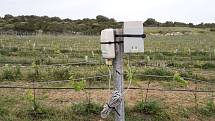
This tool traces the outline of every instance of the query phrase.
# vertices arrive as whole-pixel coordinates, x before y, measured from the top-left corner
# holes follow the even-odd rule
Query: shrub
[[[137,71],[136,69],[135,74],[136,74],[134,78],[140,80],[144,80],[148,79],[155,80],[161,80],[166,79],[164,80],[169,80],[172,78],[166,77],[160,77],[146,76],[147,75],[165,76],[170,76],[174,75],[174,73],[164,68],[146,68],[148,69],[144,69],[144,71],[139,71],[139,70]],[[126,74],[125,76],[127,76]]]
[[[166,69],[162,68],[148,68],[150,69],[146,69],[144,72],[145,75],[153,75],[166,76],[172,76],[174,73]]]
[[[43,108],[43,106],[38,102],[36,102],[35,98],[34,100],[34,95],[32,90],[28,90],[25,95],[24,98],[24,100],[28,103],[30,107],[28,107],[25,113],[28,113],[25,115],[35,118],[44,118],[48,115],[45,114],[49,114],[48,113],[47,109]]]
[[[83,79],[79,81],[74,81],[72,76],[69,78],[70,80],[69,84],[73,87],[75,91],[79,91],[84,90],[84,89],[86,86],[86,80]]]
[[[160,103],[156,101],[151,101],[145,102],[141,101],[143,102],[139,102],[135,105],[134,110],[135,112],[143,114],[148,115],[147,117],[149,117],[145,120],[154,121],[167,121],[167,120],[169,121],[170,120],[170,116],[167,113],[162,107]]]
[[[55,80],[62,80],[69,79],[70,75],[69,70],[69,68],[65,67],[60,68],[58,67],[52,67],[49,71],[49,75]]]
[[[161,111],[161,107],[159,103],[155,101],[149,101],[147,102],[138,102],[136,106],[135,107],[135,111],[146,114],[151,114],[149,115],[157,114]]]
[[[50,107],[45,106],[37,102],[36,107],[32,107],[31,105],[28,105],[23,108],[17,110],[16,112],[16,116],[22,119],[25,118],[23,119],[38,120],[49,119],[50,117],[54,115],[53,110],[54,109],[50,109]]]
[[[205,62],[202,66],[203,69],[215,68],[215,64],[208,62],[206,64]]]
[[[12,47],[10,48],[11,52],[17,52],[18,50],[18,48],[16,47]]]
[[[211,28],[210,30],[211,32],[215,32],[215,28]]]
[[[210,100],[206,105],[205,107],[199,109],[199,111],[202,115],[211,116],[215,116],[215,105],[213,101],[214,100]]]
[[[21,79],[23,75],[22,74],[19,66],[16,66],[15,73],[14,72],[16,79]]]
[[[14,82],[15,78],[13,71],[9,66],[5,66],[3,70],[2,77],[3,80],[13,80]]]
[[[168,81],[165,81],[161,83],[164,88],[172,89],[175,88],[184,88],[188,86],[188,81],[186,80],[182,77],[181,78],[181,74],[177,72],[176,72],[173,77],[172,80]]]
[[[11,66],[7,64],[3,67],[3,71],[1,76],[2,80],[9,80],[13,81],[17,79],[20,79],[22,76],[22,74],[19,67],[17,65],[14,70],[14,67],[11,67]]]
[[[73,104],[72,107],[73,112],[80,115],[97,114],[100,114],[100,112],[102,109],[103,108],[99,105],[95,103],[79,103],[77,104]]]
[[[173,79],[175,81],[176,81],[178,86],[181,87],[187,87],[188,83],[188,81],[184,80],[180,75],[179,73],[175,73]]]
[[[189,118],[189,116],[191,112],[189,108],[186,108],[180,107],[179,110],[180,117],[181,116],[185,118]]]
[[[9,111],[7,110],[8,109],[0,105],[0,117],[3,117],[3,116],[8,114]],[[1,121],[1,118],[0,119]]]

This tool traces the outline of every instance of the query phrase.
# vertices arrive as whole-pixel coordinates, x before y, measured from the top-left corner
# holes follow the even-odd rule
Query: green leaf
[[[72,80],[71,79],[70,84],[74,89],[75,91],[79,91],[84,90],[85,87],[86,89],[86,80],[81,79],[83,80],[79,81],[76,81]]]

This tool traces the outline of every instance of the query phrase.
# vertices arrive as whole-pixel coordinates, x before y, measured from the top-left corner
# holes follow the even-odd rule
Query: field
[[[110,121],[114,120],[114,113],[107,119],[101,119],[100,114],[102,106],[108,99],[110,95],[108,88],[109,79],[108,66],[104,64],[104,61],[101,56],[99,36],[69,35],[60,35],[56,36],[52,35],[20,36],[10,35],[0,35],[0,42],[0,121],[29,121],[33,120],[42,121],[69,121],[73,120],[96,121]],[[125,87],[128,87],[129,80],[133,80],[130,88],[125,95],[126,102],[126,121],[140,121],[144,120],[149,121],[153,120],[162,121],[215,121],[215,61],[215,33],[206,28],[206,29],[178,27],[146,27],[144,32],[148,35],[145,40],[145,52],[137,54],[125,54],[124,59]],[[112,80],[111,87],[113,86]]]

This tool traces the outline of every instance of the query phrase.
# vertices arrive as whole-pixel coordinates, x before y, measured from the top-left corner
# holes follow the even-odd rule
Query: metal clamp
[[[145,34],[137,35],[127,34],[124,34],[120,35],[115,35],[115,37],[132,37],[141,38],[145,38],[147,36]]]

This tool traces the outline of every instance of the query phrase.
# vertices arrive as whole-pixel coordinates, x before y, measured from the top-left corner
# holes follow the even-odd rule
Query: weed
[[[14,73],[10,66],[7,64],[6,64],[3,69],[2,78],[4,80],[13,80],[14,82],[15,78]]]
[[[190,109],[186,108],[184,108],[180,107],[179,110],[180,115],[185,118],[189,118],[190,113],[191,113]]]
[[[206,69],[215,68],[215,64],[214,63],[206,62],[208,63],[204,63],[201,67],[204,69]]]
[[[90,103],[83,103],[73,104],[72,107],[73,112],[80,115],[84,115],[95,114],[100,114],[100,112],[102,109],[102,107],[98,104],[92,102]]]
[[[183,79],[177,71],[174,75],[173,80],[177,82],[179,87],[187,87],[188,85],[188,81],[184,80],[184,77]]]
[[[48,71],[49,75],[54,79],[52,80],[64,80],[69,79],[70,76],[70,72],[68,67],[63,67],[61,68],[57,67],[53,67]]]
[[[159,103],[156,101],[149,101],[145,102],[138,102],[135,107],[135,109],[136,111],[141,113],[153,115],[157,114],[161,111],[161,107]]]
[[[19,67],[17,65],[15,68],[7,64],[3,67],[3,71],[1,76],[2,80],[16,81],[14,80],[19,79],[22,77],[22,74]]]
[[[144,120],[155,121],[165,121],[170,120],[170,116],[167,113],[163,108],[159,102],[155,101],[149,101],[145,102],[141,101],[142,102],[138,102],[135,106],[133,110],[136,112],[146,115],[144,116],[149,118],[146,119]]]
[[[7,109],[1,105],[0,106],[0,117],[8,114],[9,111]]]
[[[209,100],[207,104],[205,104],[207,105],[199,109],[199,112],[203,115],[211,117],[211,116],[215,116],[215,105],[213,101],[214,100]]]
[[[165,76],[171,76],[175,74],[171,71],[164,68],[149,68],[145,70],[144,70],[143,74],[146,75],[150,75]],[[166,77],[168,78],[158,77],[143,77],[143,79],[147,79],[158,80],[165,80],[163,79],[167,80],[170,80],[171,78]]]
[[[148,68],[150,69],[146,69],[144,72],[145,75],[153,75],[166,76],[172,76],[174,73],[164,68]]]
[[[69,84],[73,87],[75,91],[79,91],[84,90],[84,89],[86,86],[86,80],[83,79],[79,81],[80,80],[76,81],[72,79],[74,78],[72,76],[69,78],[70,80]]]

